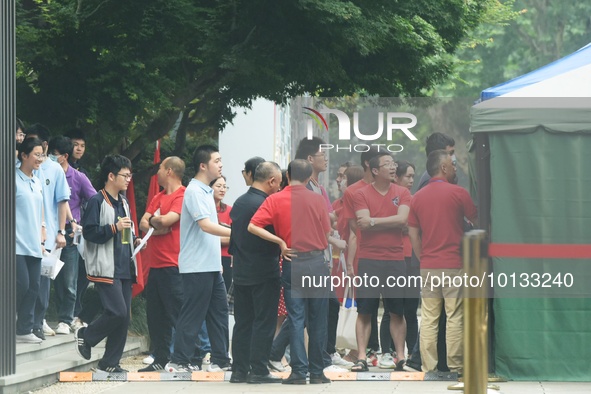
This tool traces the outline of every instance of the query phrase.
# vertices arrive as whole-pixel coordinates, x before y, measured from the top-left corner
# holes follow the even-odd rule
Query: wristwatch
[[[375,225],[375,220],[372,218],[370,218],[370,227],[376,226]]]
[[[66,235],[66,230],[60,229],[59,231],[58,229],[58,234],[60,234],[64,236]]]
[[[78,224],[77,220],[74,218],[73,218],[68,222]]]

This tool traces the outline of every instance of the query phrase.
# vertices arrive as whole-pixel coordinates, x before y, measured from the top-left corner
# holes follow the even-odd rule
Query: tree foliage
[[[506,81],[534,70],[571,53],[591,42],[591,3],[581,2],[574,0],[551,1],[547,0],[507,0],[502,8],[489,8],[490,12],[483,17],[483,22],[460,47],[457,52],[458,66],[455,70],[452,78],[435,89],[438,95],[478,98],[482,90]],[[513,8],[507,11],[508,6]]]
[[[419,0],[411,1],[373,0],[124,0],[20,0],[18,4],[17,27],[18,112],[25,120],[44,123],[57,133],[75,126],[87,131],[90,149],[98,156],[118,150],[134,159],[153,141],[165,135],[181,117],[175,151],[182,150],[187,135],[215,136],[234,115],[231,109],[237,106],[248,107],[254,98],[261,97],[280,102],[305,93],[328,96],[341,96],[360,91],[383,96],[418,95],[444,81],[452,69],[454,50],[495,4],[497,0]]]

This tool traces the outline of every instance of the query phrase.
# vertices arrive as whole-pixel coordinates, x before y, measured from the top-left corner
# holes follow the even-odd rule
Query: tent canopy
[[[546,81],[556,76],[581,67],[591,64],[591,43],[567,56],[545,66],[526,74],[482,91],[481,94],[481,100],[483,101],[506,94],[543,81]],[[584,92],[590,92],[588,89]],[[531,94],[530,97],[536,97]]]

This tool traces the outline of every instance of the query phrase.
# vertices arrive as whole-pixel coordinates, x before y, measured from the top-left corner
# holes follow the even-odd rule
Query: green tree
[[[497,0],[418,0],[411,2],[383,0],[287,0],[283,1],[241,0],[22,0],[17,3],[18,112],[25,120],[42,122],[58,133],[76,125],[87,132],[92,153],[99,157],[109,152],[119,151],[134,159],[145,150],[147,145],[166,134],[180,118],[175,147],[177,154],[184,148],[187,135],[215,136],[234,115],[231,109],[236,106],[248,107],[257,96],[284,103],[289,97],[311,92],[326,96],[340,96],[360,91],[385,96],[418,95],[444,81],[452,69],[454,51],[468,32],[475,28],[489,9],[497,4]]]
[[[435,89],[436,95],[478,98],[482,90],[527,73],[569,54],[589,43],[591,35],[591,4],[572,0],[555,1],[543,0],[506,0],[501,8],[489,8],[490,12],[483,17],[482,22],[460,46],[457,52],[457,67],[449,80]]]

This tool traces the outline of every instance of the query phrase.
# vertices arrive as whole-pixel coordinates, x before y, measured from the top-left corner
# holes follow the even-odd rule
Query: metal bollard
[[[465,234],[463,241],[463,266],[468,278],[475,277],[484,278],[484,282],[478,287],[465,286],[464,311],[464,392],[470,394],[482,394],[487,393],[488,372],[488,342],[487,327],[488,305],[487,297],[489,288],[487,277],[488,262],[487,255],[487,235],[485,230],[473,230]]]

